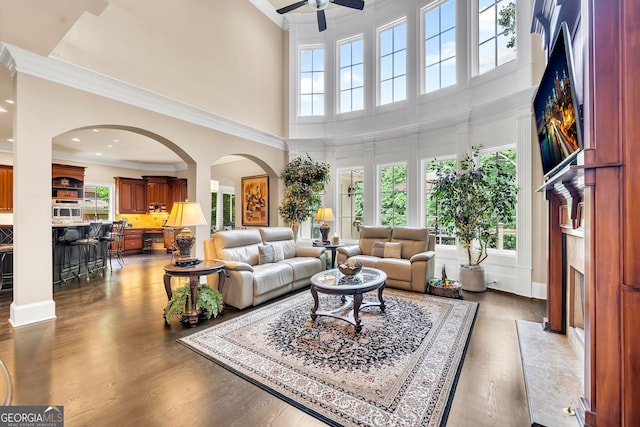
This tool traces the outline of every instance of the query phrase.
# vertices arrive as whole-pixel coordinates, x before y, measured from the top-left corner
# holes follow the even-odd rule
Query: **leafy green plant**
[[[469,266],[477,266],[488,257],[487,246],[496,239],[496,221],[508,217],[512,214],[515,205],[518,188],[507,169],[508,165],[504,164],[496,159],[484,161],[481,165],[479,147],[475,145],[460,163],[458,172],[442,166],[437,169],[433,192],[439,203],[438,222],[451,234],[455,235],[467,251]]]
[[[305,157],[299,157],[291,160],[282,172],[280,176],[284,184],[284,189],[283,202],[279,209],[279,213],[286,225],[297,226],[313,215],[315,209],[317,209],[321,202],[321,196],[325,186],[330,181],[330,165],[326,163],[313,161],[307,153]]]
[[[209,319],[212,317],[217,317],[219,310],[223,303],[222,295],[215,289],[210,288],[207,284],[199,284],[197,291],[197,307],[201,309],[203,314]],[[178,288],[172,291],[172,296],[164,310],[165,318],[168,325],[172,318],[182,314],[186,305],[190,303],[191,292],[189,284]]]

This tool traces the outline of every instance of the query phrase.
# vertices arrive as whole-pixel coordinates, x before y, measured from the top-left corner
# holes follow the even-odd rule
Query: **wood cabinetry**
[[[79,200],[84,200],[84,184],[85,168],[81,167],[68,165],[52,164],[52,188],[51,195],[52,199]]]
[[[124,233],[124,241],[123,250],[124,254],[133,254],[142,252],[143,244],[143,237],[145,229],[141,228],[125,228]]]
[[[9,165],[0,165],[0,212],[4,213],[13,212],[13,167]]]
[[[118,214],[134,213],[143,214],[147,212],[147,204],[146,197],[147,187],[145,181],[142,179],[115,177],[117,198],[118,203],[117,210]]]
[[[158,176],[144,176],[143,178],[146,183],[146,194],[148,207],[149,211],[167,211],[167,205],[170,199],[169,190],[168,177]]]
[[[183,178],[169,178],[168,181],[169,197],[169,201],[167,204],[167,211],[170,212],[174,202],[181,202],[186,200],[188,195],[187,192],[188,188],[187,183],[187,179]]]

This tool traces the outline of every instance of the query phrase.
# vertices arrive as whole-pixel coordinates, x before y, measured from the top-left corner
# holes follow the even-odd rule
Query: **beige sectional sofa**
[[[257,305],[281,295],[310,284],[310,277],[326,268],[326,258],[325,249],[321,247],[297,247],[292,230],[287,227],[267,227],[255,229],[220,231],[204,242],[205,260],[220,260],[224,262],[227,276],[223,290],[224,303],[240,309]],[[207,279],[210,286],[217,286],[218,275],[210,275]]]
[[[408,227],[365,226],[361,230],[361,234],[358,245],[346,246],[337,248],[337,263],[341,263],[350,258],[354,258],[362,263],[366,267],[372,267],[384,271],[387,275],[386,286],[417,292],[426,292],[429,279],[434,278],[435,256],[435,236],[431,235],[426,228]]]

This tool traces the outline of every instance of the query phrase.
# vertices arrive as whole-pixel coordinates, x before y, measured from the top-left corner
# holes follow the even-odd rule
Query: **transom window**
[[[515,59],[516,58],[515,19],[515,0],[478,0],[478,73],[482,74]]]
[[[455,0],[442,1],[423,9],[424,29],[424,92],[427,93],[456,84],[456,33]]]
[[[406,99],[406,95],[407,75],[406,71],[407,65],[407,48],[406,23],[404,20],[380,30],[379,37],[379,105],[383,105],[399,101]]]
[[[300,93],[299,104],[299,116],[321,116],[325,114],[325,91],[324,84],[325,50],[321,47],[315,48],[301,48],[300,53],[300,70],[299,89]]]
[[[361,35],[356,39],[352,39],[348,41],[339,42],[339,112],[342,113],[360,110],[364,110],[364,41]]]
[[[406,189],[407,185],[406,178],[406,165],[381,166],[379,175],[380,181],[380,221],[381,225],[390,226],[399,226],[406,225],[407,194]]]

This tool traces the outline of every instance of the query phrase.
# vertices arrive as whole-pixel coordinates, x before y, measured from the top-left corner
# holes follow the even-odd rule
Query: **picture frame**
[[[242,226],[269,226],[269,179],[268,175],[258,175],[257,176],[241,177],[242,216]]]

